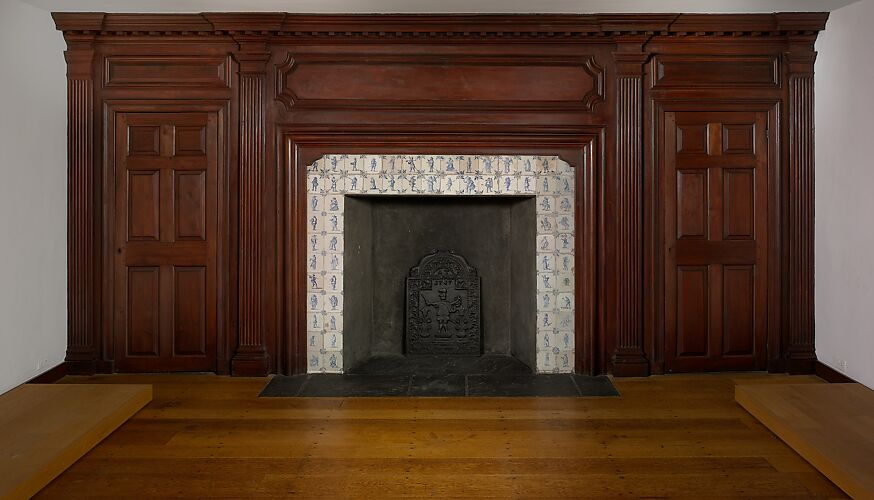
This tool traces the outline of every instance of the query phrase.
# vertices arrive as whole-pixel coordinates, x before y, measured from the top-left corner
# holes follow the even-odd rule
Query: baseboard
[[[815,374],[824,380],[831,383],[857,383],[855,380],[823,363],[818,360],[815,365]]]
[[[61,362],[61,363],[50,369],[34,377],[26,382],[28,384],[52,384],[64,377],[67,373],[67,369],[66,362]]]

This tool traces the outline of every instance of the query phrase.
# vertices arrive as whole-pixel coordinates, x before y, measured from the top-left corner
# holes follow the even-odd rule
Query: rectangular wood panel
[[[132,126],[128,128],[128,149],[127,154],[130,156],[156,156],[160,154],[160,127],[154,126]]]
[[[755,266],[723,266],[723,355],[749,355],[754,354],[755,344],[755,317],[756,313],[755,302],[756,298],[755,281]]]
[[[708,341],[709,301],[708,268],[704,266],[684,266],[677,269],[677,281],[678,293],[676,305],[677,309],[677,342],[676,351],[678,356],[706,356],[709,351]]]
[[[654,88],[673,87],[777,87],[779,83],[778,60],[775,56],[763,56],[701,55],[672,54],[656,56],[655,63]]]
[[[106,87],[203,87],[228,88],[230,79],[228,60],[226,57],[204,56],[111,56],[106,58],[105,79],[104,83]]]
[[[677,196],[679,205],[677,211],[677,235],[678,239],[691,238],[706,238],[707,232],[708,195],[707,190],[707,172],[702,170],[697,172],[677,172]]]
[[[724,188],[723,201],[724,205],[723,212],[723,239],[753,239],[755,228],[755,171],[751,169],[724,169],[723,174],[723,182]]]
[[[207,210],[206,203],[206,171],[180,171],[175,174],[174,198],[176,240],[206,240],[206,231]]]
[[[127,273],[128,288],[127,293],[127,354],[135,356],[157,356],[160,351],[160,275],[158,267],[129,267]]]
[[[206,155],[206,128],[201,126],[175,126],[174,155],[178,156],[195,155]]]
[[[207,326],[206,321],[206,306],[208,299],[206,295],[206,267],[175,267],[173,271],[174,275],[174,317],[173,346],[175,355],[205,355]]]
[[[128,188],[129,192],[127,212],[128,224],[128,240],[158,240],[160,236],[160,207],[159,203],[160,193],[160,176],[158,171],[129,171],[128,176]]]

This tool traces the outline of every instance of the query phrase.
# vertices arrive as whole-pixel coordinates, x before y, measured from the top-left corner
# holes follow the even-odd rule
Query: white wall
[[[0,5],[0,171],[0,394],[64,361],[66,342],[66,89],[63,53],[65,45],[48,12],[14,0],[1,0]]]
[[[874,0],[864,0],[832,12],[825,31],[821,33],[817,43],[818,57],[816,64],[816,176],[815,251],[816,351],[820,361],[840,371],[846,362],[845,372],[848,376],[874,389],[874,251],[874,92],[874,32],[871,28],[874,17]]]

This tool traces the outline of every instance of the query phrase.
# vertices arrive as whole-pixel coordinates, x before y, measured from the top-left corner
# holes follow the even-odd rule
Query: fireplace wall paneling
[[[326,154],[517,155],[559,156],[575,169],[574,367],[578,372],[641,375],[682,370],[761,369],[800,372],[813,370],[813,45],[828,16],[820,13],[725,15],[674,14],[572,15],[303,15],[272,13],[143,14],[54,13],[67,44],[69,164],[68,369],[78,373],[202,369],[242,375],[306,372],[306,167]],[[696,287],[708,293],[696,305],[687,299]],[[143,163],[131,172],[129,158]]]

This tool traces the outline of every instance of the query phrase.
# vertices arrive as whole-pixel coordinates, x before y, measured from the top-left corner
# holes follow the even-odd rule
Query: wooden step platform
[[[874,392],[859,383],[847,384],[753,385],[737,385],[735,392],[736,401],[821,472],[853,498],[874,498]]]
[[[0,396],[0,498],[28,498],[36,493],[152,400],[152,385],[42,384],[24,384]]]

